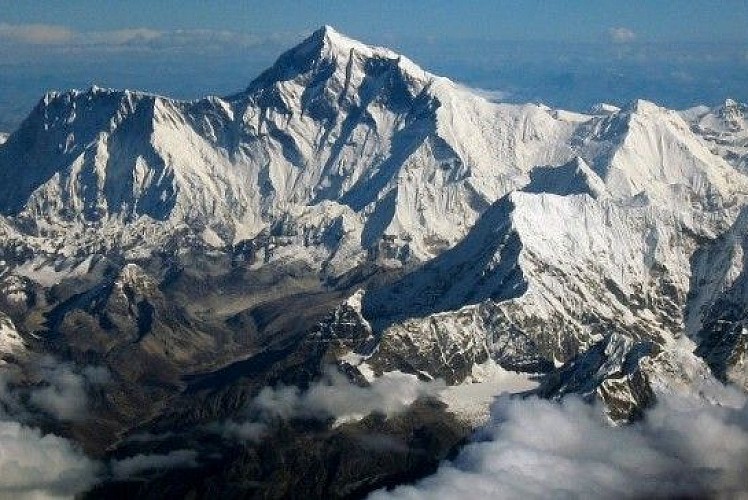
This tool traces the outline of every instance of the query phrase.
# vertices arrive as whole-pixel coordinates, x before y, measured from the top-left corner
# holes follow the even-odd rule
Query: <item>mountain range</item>
[[[553,109],[541,104],[514,105],[491,102],[463,85],[425,71],[403,55],[357,42],[325,26],[288,52],[238,94],[186,102],[141,92],[98,89],[47,93],[17,130],[0,140],[0,366],[18,408],[2,400],[12,418],[77,443],[92,458],[109,465],[100,485],[88,486],[88,496],[287,496],[301,489],[321,498],[357,496],[424,476],[455,451],[486,416],[491,397],[505,389],[558,401],[572,394],[602,405],[611,423],[640,420],[659,399],[673,395],[707,399],[726,384],[748,392],[748,268],[748,106],[729,100],[719,107],[674,111],[640,99],[621,108],[603,103],[584,113]],[[423,388],[393,411],[389,402],[355,418],[342,411],[262,413],[270,387],[302,406],[321,384],[341,391],[373,391],[396,376]],[[45,376],[51,358],[79,378],[86,409],[73,417],[33,401],[45,388],[66,392]],[[115,466],[135,457],[173,457],[185,448],[195,453],[172,468],[143,467],[124,474]],[[385,436],[389,447],[372,447],[370,435]],[[514,391],[495,380],[522,380]],[[227,438],[227,421],[244,430]]]

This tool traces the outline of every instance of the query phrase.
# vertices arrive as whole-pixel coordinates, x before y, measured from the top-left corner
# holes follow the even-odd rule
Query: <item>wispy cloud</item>
[[[196,467],[198,464],[197,460],[198,454],[195,450],[173,450],[167,454],[141,454],[116,461],[112,461],[110,465],[113,478],[120,480],[135,476],[146,471]]]
[[[251,408],[263,415],[277,416],[282,418],[301,417],[312,417],[321,418],[334,417],[339,421],[357,420],[375,412],[390,416],[403,410],[422,396],[435,395],[446,387],[442,381],[426,382],[420,381],[416,376],[399,372],[389,372],[376,379],[369,385],[364,387],[353,384],[345,376],[334,370],[330,370],[322,381],[314,384],[305,392],[296,387],[265,388],[252,403]]]
[[[105,368],[90,366],[76,370],[71,364],[58,362],[47,355],[40,360],[36,369],[41,379],[40,386],[31,391],[28,400],[35,407],[42,410],[60,420],[76,420],[85,418],[88,408],[88,392],[90,388],[107,384],[110,380],[110,374]]]
[[[423,382],[414,375],[397,372],[386,373],[373,381],[367,386],[356,385],[334,369],[330,369],[322,380],[314,383],[306,391],[294,386],[265,387],[249,404],[245,410],[243,417],[235,421],[228,421],[211,425],[208,429],[222,435],[227,439],[238,439],[243,441],[256,442],[264,438],[268,429],[268,424],[276,419],[310,418],[322,420],[333,419],[335,424],[362,419],[372,413],[380,413],[389,417],[403,411],[417,399],[429,396],[437,397],[446,387],[443,381]]]
[[[636,33],[632,29],[624,27],[613,27],[608,30],[608,34],[611,40],[616,43],[626,43],[635,41],[637,37]]]

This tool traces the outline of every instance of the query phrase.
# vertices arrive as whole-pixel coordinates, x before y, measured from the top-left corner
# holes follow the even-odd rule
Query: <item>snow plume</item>
[[[609,426],[598,406],[589,405],[576,398],[567,398],[561,402],[503,397],[493,407],[491,421],[477,434],[475,442],[465,447],[455,462],[443,464],[436,474],[412,486],[400,487],[390,492],[378,491],[371,498],[451,498],[470,497],[512,499],[517,498],[618,498],[700,496],[732,498],[748,496],[748,408],[745,397],[741,396],[739,405],[731,407],[669,397],[662,400],[650,411],[642,422],[622,427]]]
[[[390,417],[402,411],[421,397],[438,395],[446,386],[442,381],[422,382],[417,376],[398,372],[389,372],[373,380],[368,387],[353,384],[342,374],[332,369],[327,371],[322,380],[313,384],[305,392],[294,386],[265,387],[246,408],[247,422],[226,422],[215,428],[228,438],[236,438],[249,441],[257,441],[262,438],[266,430],[266,424],[275,419],[307,418],[322,419],[335,419],[335,425],[361,419],[372,413],[380,413]]]
[[[489,89],[473,87],[465,87],[470,91],[480,96],[490,102],[499,103],[505,101],[511,97],[511,93],[507,91],[503,90],[495,89]]]

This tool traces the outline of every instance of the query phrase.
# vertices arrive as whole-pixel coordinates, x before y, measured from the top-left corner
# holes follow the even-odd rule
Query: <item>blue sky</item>
[[[195,98],[207,94],[229,94],[244,87],[281,52],[324,23],[363,41],[393,47],[428,69],[473,86],[493,90],[509,101],[541,101],[553,106],[582,109],[602,100],[619,104],[640,96],[676,108],[700,103],[715,104],[729,96],[748,101],[748,0],[692,1],[648,1],[430,0],[265,1],[189,0],[173,2],[137,0],[104,2],[90,0],[36,1],[0,0],[0,130],[13,129],[46,90],[99,85],[120,88],[138,88],[182,98]]]
[[[592,41],[604,39],[610,28],[626,27],[644,41],[720,41],[743,42],[747,41],[748,3],[744,0],[695,1],[687,0],[585,0],[581,1],[501,0],[456,0],[403,1],[381,0],[309,1],[287,0],[245,1],[216,0],[212,1],[186,0],[172,2],[140,0],[119,1],[71,0],[64,2],[47,0],[21,1],[1,0],[0,7],[5,22],[11,24],[37,23],[68,26],[85,32],[140,27],[165,30],[182,29],[228,30],[264,34],[309,30],[321,24],[332,24],[353,35],[370,37],[444,37],[460,39],[471,38],[501,40]]]

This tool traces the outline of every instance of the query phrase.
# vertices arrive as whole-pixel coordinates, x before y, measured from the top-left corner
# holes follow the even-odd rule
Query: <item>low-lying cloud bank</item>
[[[465,447],[456,460],[442,465],[436,474],[412,486],[400,487],[391,492],[379,491],[372,495],[372,499],[471,498],[529,499],[538,498],[629,498],[695,496],[726,498],[748,498],[748,407],[744,394],[732,398],[731,407],[672,397],[661,399],[641,423],[619,427],[610,426],[599,407],[586,404],[578,398],[568,397],[562,402],[501,397],[492,409],[492,420],[477,434],[475,442]]]
[[[252,408],[262,414],[276,416],[283,418],[298,417],[320,418],[335,417],[339,422],[359,419],[375,412],[391,416],[401,411],[421,397],[435,395],[446,386],[442,381],[422,382],[417,376],[400,372],[389,372],[371,382],[370,386],[360,386],[352,383],[340,373],[331,369],[321,381],[314,384],[305,392],[296,387],[264,388],[252,404]]]

